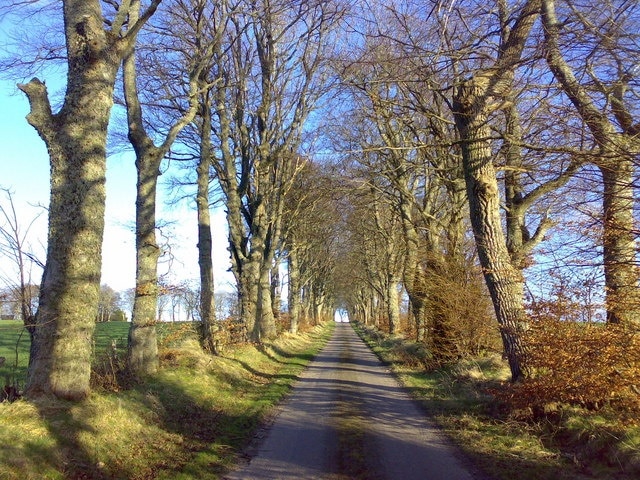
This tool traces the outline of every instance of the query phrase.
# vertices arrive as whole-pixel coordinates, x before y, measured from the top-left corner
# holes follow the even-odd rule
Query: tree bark
[[[275,318],[273,310],[273,302],[271,292],[271,279],[270,277],[271,267],[265,264],[261,270],[259,288],[257,325],[257,337],[259,341],[266,340],[273,340],[276,336],[276,327]]]
[[[633,213],[634,197],[633,160],[625,155],[617,155],[610,161],[601,160],[599,164],[603,182],[603,250],[607,319],[608,323],[617,323],[625,325],[640,325],[640,301],[639,274],[636,256],[636,242],[634,233],[635,229]]]
[[[156,372],[159,365],[156,328],[158,304],[158,280],[157,267],[161,251],[156,238],[156,220],[157,186],[161,162],[182,129],[194,119],[198,106],[196,94],[197,88],[195,80],[199,73],[199,65],[194,65],[194,71],[189,72],[189,107],[175,122],[170,128],[161,144],[157,146],[145,130],[141,103],[138,96],[135,52],[133,49],[123,60],[123,83],[128,119],[128,136],[136,154],[137,184],[136,213],[136,282],[134,304],[129,334],[128,359],[129,370],[135,375],[148,375]],[[137,22],[139,14],[140,1],[132,1],[129,12],[129,22]]]
[[[270,273],[270,286],[272,302],[272,306],[273,314],[276,319],[279,318],[282,306],[281,303],[282,292],[280,280],[280,258],[276,258],[271,268]]]
[[[156,372],[159,364],[156,333],[158,286],[157,265],[161,250],[157,243],[155,231],[156,227],[156,192],[161,158],[149,147],[148,154],[141,152],[137,154],[136,165],[138,174],[137,185],[136,214],[136,282],[134,304],[129,334],[128,359],[128,367],[135,375],[148,375]]]
[[[487,139],[491,136],[486,108],[482,103],[482,97],[487,92],[483,85],[477,85],[475,80],[471,79],[464,85],[460,87],[454,100],[454,114],[461,141],[463,162],[472,227],[476,242],[478,254],[487,286],[489,290],[500,327],[503,344],[510,367],[513,381],[517,380],[523,376],[524,347],[521,338],[526,320],[523,304],[523,279],[520,271],[513,266],[507,247],[501,224],[499,191],[495,169],[492,162],[491,145]]]
[[[493,302],[505,352],[510,366],[512,381],[516,381],[527,374],[525,360],[526,349],[522,339],[523,332],[526,328],[526,317],[523,305],[523,292],[524,284],[521,271],[512,264],[502,226],[500,211],[500,196],[496,172],[492,159],[491,130],[488,122],[489,116],[493,111],[504,107],[504,101],[511,93],[514,68],[520,60],[529,32],[539,15],[541,0],[528,0],[522,7],[513,27],[507,35],[503,32],[503,39],[498,56],[492,68],[486,69],[460,84],[454,93],[453,110],[456,127],[460,138],[465,179],[472,227],[479,258],[485,280]]]
[[[387,310],[389,322],[389,334],[396,334],[400,323],[399,291],[398,293],[398,280],[392,276],[389,276],[387,284]]]
[[[294,334],[298,332],[300,320],[300,273],[298,261],[298,254],[296,248],[295,242],[291,242],[293,243],[289,246],[288,261],[289,285],[288,286],[288,309],[290,320],[290,332]]]
[[[416,330],[416,340],[420,342],[426,342],[428,335],[426,324],[426,289],[424,283],[424,276],[425,274],[419,261],[419,238],[418,233],[415,229],[413,222],[411,206],[406,202],[401,202],[399,206],[402,219],[403,230],[406,244],[406,252],[403,276],[405,288],[407,292],[414,322]]]

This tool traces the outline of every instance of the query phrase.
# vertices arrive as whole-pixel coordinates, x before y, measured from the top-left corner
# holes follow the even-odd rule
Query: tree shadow
[[[99,480],[113,478],[104,471],[101,464],[88,452],[80,438],[83,433],[96,434],[95,429],[87,422],[95,412],[87,401],[78,403],[47,397],[37,398],[32,402],[36,407],[40,416],[44,422],[50,435],[55,441],[55,452],[46,452],[42,451],[31,457],[36,458],[55,458],[65,478],[70,479],[85,479],[89,478]],[[35,452],[29,450],[30,456]],[[82,415],[78,415],[81,411]]]
[[[62,478],[71,480],[82,479],[102,480],[130,478],[156,478],[163,470],[169,472],[184,471],[199,479],[205,471],[209,474],[223,474],[226,470],[221,453],[228,459],[231,452],[241,452],[249,443],[255,430],[259,427],[263,419],[261,409],[249,409],[232,414],[225,413],[213,404],[213,396],[208,400],[203,400],[198,393],[190,394],[181,382],[165,378],[154,378],[147,383],[128,392],[123,400],[128,408],[144,417],[149,415],[163,438],[157,438],[158,448],[154,454],[137,462],[103,460],[85,438],[101,434],[91,420],[97,415],[103,415],[88,401],[74,403],[50,398],[39,399],[34,402],[52,440],[50,445],[29,445],[28,458],[24,459],[32,471],[59,472]],[[165,449],[165,438],[176,442],[175,447]],[[137,449],[136,445],[146,440],[131,439],[131,449]],[[24,449],[15,447],[15,456],[24,455]],[[148,448],[143,448],[138,455],[148,456]],[[118,428],[118,423],[114,423],[113,428]]]
[[[314,355],[302,353],[294,354],[287,352],[275,345],[271,345],[257,344],[256,349],[261,353],[274,362],[286,365],[293,365],[306,366],[310,361],[314,359]],[[287,360],[283,361],[272,354],[269,350],[275,352],[280,357]],[[288,360],[300,360],[300,362],[286,361]]]
[[[230,361],[238,364],[252,375],[256,377],[264,378],[264,379],[269,381],[278,379],[295,380],[298,378],[297,376],[292,374],[268,373],[260,371],[253,367],[248,363],[238,359],[226,357],[226,359]],[[301,364],[293,362],[278,362],[284,365],[298,365],[302,366],[305,364]]]

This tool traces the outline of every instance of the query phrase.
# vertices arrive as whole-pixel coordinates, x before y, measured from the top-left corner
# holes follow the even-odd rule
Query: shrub
[[[463,358],[501,350],[500,338],[491,302],[479,269],[472,261],[461,262],[449,259],[440,263],[432,262],[428,279],[425,283],[428,315],[431,328],[429,343],[434,359],[444,364]]]
[[[527,408],[534,412],[544,410],[555,404],[577,405],[590,410],[596,410],[608,405],[621,412],[627,412],[629,418],[634,418],[634,413],[640,413],[640,330],[633,327],[599,323],[582,323],[549,319],[541,319],[532,323],[525,337],[527,348],[527,364],[532,374],[529,378],[510,387],[507,394],[509,402],[514,408]]]

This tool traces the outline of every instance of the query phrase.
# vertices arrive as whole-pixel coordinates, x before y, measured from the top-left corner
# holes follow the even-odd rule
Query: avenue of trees
[[[29,59],[9,51],[2,62],[17,79],[61,65],[67,74],[63,101],[53,101],[45,83],[36,77],[18,86],[31,103],[28,120],[48,147],[51,169],[48,248],[37,311],[22,314],[33,339],[26,394],[78,399],[88,395],[93,326],[106,307],[100,300],[100,249],[104,229],[105,177],[108,135],[121,127],[110,122],[116,101],[127,122],[120,133],[135,154],[137,172],[136,231],[137,266],[127,365],[133,376],[151,374],[159,367],[155,329],[165,290],[158,276],[156,200],[161,161],[171,157],[176,184],[194,205],[198,221],[199,287],[180,297],[200,326],[201,347],[214,355],[220,348],[212,256],[229,255],[238,298],[226,309],[254,343],[271,340],[283,329],[296,333],[302,326],[332,318],[336,309],[346,310],[351,318],[422,343],[435,364],[499,349],[508,361],[513,381],[525,381],[553,368],[540,355],[548,347],[561,348],[548,331],[540,337],[539,324],[551,329],[594,322],[609,342],[640,335],[640,271],[638,265],[637,167],[640,151],[640,6],[633,0],[537,0],[348,2],[340,0],[66,0],[59,2],[14,2],[1,13],[19,18],[49,14],[58,35],[27,38]],[[229,252],[212,252],[211,207],[220,204],[225,209]],[[621,343],[613,363],[626,361],[623,385],[634,385],[640,374],[637,355],[623,349],[635,342]],[[13,255],[22,251],[10,223],[3,233]]]

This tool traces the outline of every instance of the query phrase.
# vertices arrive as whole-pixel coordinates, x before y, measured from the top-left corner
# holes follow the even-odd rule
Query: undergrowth
[[[485,473],[496,480],[590,479],[615,480],[637,479],[640,475],[640,428],[630,423],[612,409],[603,408],[596,412],[577,406],[555,405],[544,415],[526,416],[509,408],[495,393],[509,388],[509,365],[498,355],[493,354],[461,360],[434,370],[428,369],[430,354],[413,342],[383,334],[372,328],[358,325],[356,330],[382,360],[390,365],[400,380],[420,402],[423,407]]]
[[[215,479],[222,475],[252,438],[253,432],[288,391],[298,375],[330,336],[333,321],[302,335],[284,335],[271,344],[258,346],[248,344],[226,349],[222,356],[210,356],[201,350],[195,337],[186,329],[179,335],[172,334],[162,338],[161,358],[162,366],[158,374],[147,379],[143,385],[130,386],[120,374],[122,351],[109,351],[98,361],[93,379],[94,392],[85,402],[73,403],[50,399],[0,403],[0,479],[157,479]]]

